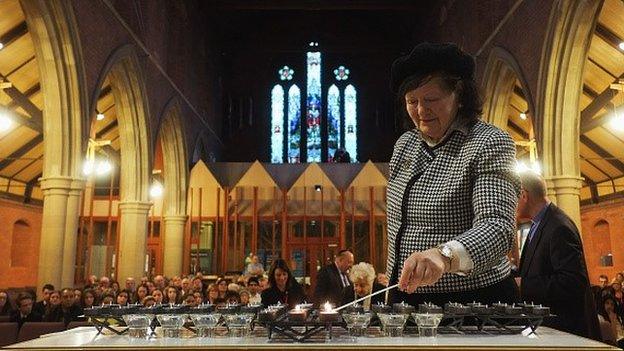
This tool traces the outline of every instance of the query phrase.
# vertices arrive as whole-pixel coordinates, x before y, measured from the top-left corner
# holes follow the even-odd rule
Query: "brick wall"
[[[594,205],[583,206],[581,210],[582,232],[582,236],[587,265],[591,282],[597,285],[599,275],[606,274],[611,280],[616,273],[624,271],[624,242],[623,238],[624,234],[624,199],[618,199]],[[601,254],[605,254],[609,248],[613,256],[613,267],[601,267],[600,262],[600,258]]]
[[[16,288],[30,286],[36,286],[38,258],[39,254],[39,242],[41,230],[42,212],[42,207],[27,205],[21,203],[3,199],[0,199],[0,241],[0,288]],[[15,223],[20,221],[26,224],[27,227],[22,226],[16,235],[23,236],[19,243],[13,243]],[[19,258],[17,262],[24,262],[28,265],[13,267],[12,251],[17,252],[26,257]],[[12,250],[16,244],[18,250]]]

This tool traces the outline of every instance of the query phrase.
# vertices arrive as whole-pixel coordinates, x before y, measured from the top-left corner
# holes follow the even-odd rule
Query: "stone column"
[[[85,181],[83,180],[76,179],[72,181],[71,188],[68,195],[66,214],[65,233],[63,252],[63,259],[61,285],[59,288],[68,287],[73,287],[75,284],[74,279],[75,277],[77,242],[80,211],[81,209],[80,205],[82,190],[84,189]]]
[[[580,199],[580,190],[582,186],[582,178],[577,176],[563,175],[559,175],[546,177],[545,178],[548,188],[548,195],[552,201],[568,215],[574,222],[579,230],[581,232]]]
[[[57,177],[42,178],[40,183],[43,194],[43,207],[38,268],[37,291],[40,291],[43,285],[49,283],[54,285],[56,289],[61,289],[63,271],[60,266],[63,261],[63,254],[67,214],[67,207],[69,194],[72,188],[73,179],[69,177]]]
[[[183,271],[184,239],[185,228],[187,219],[187,215],[166,215],[164,218],[165,233],[163,249],[164,254],[163,261],[163,270],[164,275],[170,277],[175,276],[179,276]]]
[[[119,203],[120,215],[120,231],[119,246],[117,254],[118,256],[115,279],[120,282],[125,281],[127,277],[133,277],[138,281],[145,273],[146,251],[146,246],[148,226],[148,213],[153,203],[143,202],[128,201]]]

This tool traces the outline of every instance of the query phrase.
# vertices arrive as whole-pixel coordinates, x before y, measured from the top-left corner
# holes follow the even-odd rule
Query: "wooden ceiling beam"
[[[599,22],[597,22],[595,30],[595,34],[606,42],[614,48],[619,52],[620,51],[619,47],[619,43],[623,41],[621,38],[607,27]]]
[[[28,33],[28,29],[26,21],[22,21],[4,34],[0,36],[0,41],[5,47],[9,45],[24,35]]]
[[[4,159],[0,160],[0,171],[4,169],[10,165],[15,161],[19,159],[25,155],[29,151],[34,147],[41,143],[43,140],[43,136],[44,135],[40,134],[35,137],[9,155]]]
[[[511,129],[518,134],[520,134],[523,138],[524,139],[528,140],[529,138],[529,134],[522,128],[516,124],[510,119],[508,121],[508,125],[510,129]]]
[[[597,94],[591,103],[581,111],[580,133],[583,134],[603,124],[610,113],[607,113],[595,118],[594,117],[599,111],[606,107],[617,94],[617,90],[612,90],[610,84],[606,89],[599,94]],[[624,79],[624,73],[621,76],[615,79],[612,83],[619,83],[620,79]],[[583,91],[586,92],[586,85],[583,86]]]
[[[27,114],[31,117],[32,121],[35,125],[39,126],[38,130],[43,130],[43,114],[41,110],[23,93],[13,86],[8,88],[4,89],[4,92],[12,99],[16,106],[18,106],[25,110]],[[38,91],[40,88],[39,82],[34,86],[28,89],[29,92]],[[6,77],[0,74],[0,79],[6,80]]]
[[[116,119],[107,125],[98,132],[96,134],[96,140],[97,140],[101,139],[103,135],[104,135],[113,129],[118,126],[118,120]]]
[[[616,158],[597,144],[584,135],[580,135],[580,140],[583,144],[589,148],[595,153],[601,157],[619,171],[624,174],[624,162]]]

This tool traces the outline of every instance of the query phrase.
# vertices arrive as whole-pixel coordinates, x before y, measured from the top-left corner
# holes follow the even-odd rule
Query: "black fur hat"
[[[396,93],[400,92],[401,85],[405,82],[417,77],[421,77],[437,71],[443,71],[459,77],[463,79],[474,79],[475,63],[472,56],[464,52],[456,45],[452,43],[433,43],[423,42],[414,47],[411,53],[401,57],[394,61],[391,70],[391,90]]]

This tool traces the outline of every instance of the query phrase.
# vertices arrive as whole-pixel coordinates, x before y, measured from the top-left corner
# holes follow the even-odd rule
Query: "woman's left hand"
[[[400,289],[409,293],[413,293],[418,287],[435,284],[441,278],[444,273],[450,269],[448,259],[441,255],[437,248],[433,248],[425,251],[417,252],[412,253],[405,261],[403,267],[401,276],[399,280],[399,285]]]

